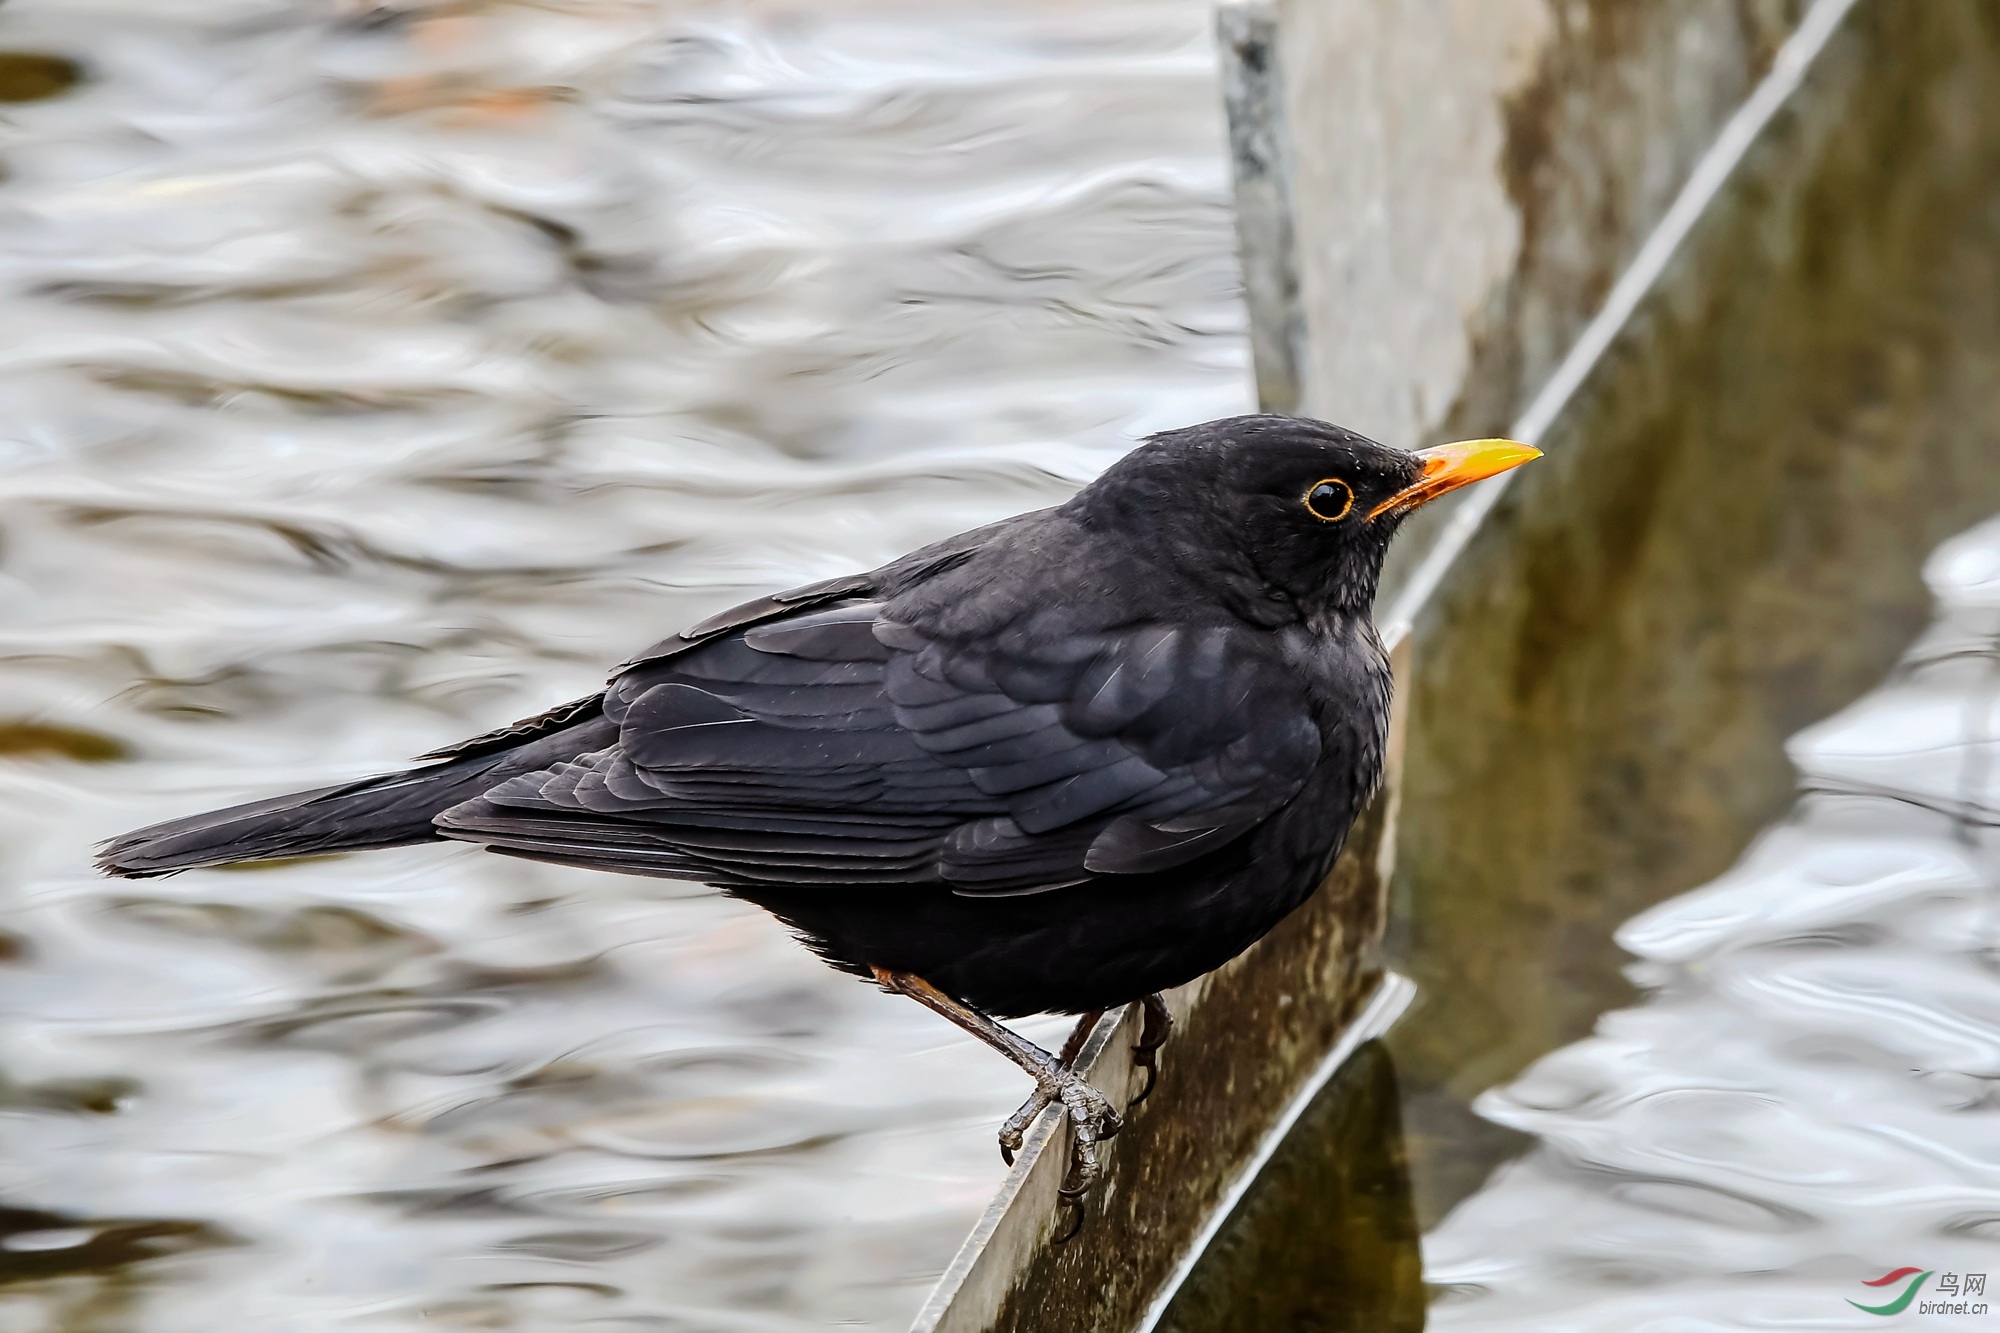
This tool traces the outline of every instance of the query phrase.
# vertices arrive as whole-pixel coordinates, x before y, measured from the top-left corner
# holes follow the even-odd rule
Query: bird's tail
[[[613,742],[616,727],[600,718],[501,751],[478,753],[393,774],[258,801],[160,823],[112,839],[101,845],[96,865],[107,875],[128,878],[158,877],[197,867],[390,847],[438,839],[432,820],[442,810],[478,795],[510,777],[552,765]]]

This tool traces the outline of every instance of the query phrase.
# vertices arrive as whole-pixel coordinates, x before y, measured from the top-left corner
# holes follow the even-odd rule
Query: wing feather
[[[1034,893],[1110,875],[1157,873],[1229,844],[1293,797],[1318,761],[1320,742],[1299,686],[1255,629],[1141,624],[1079,633],[1040,613],[1007,632],[964,641],[898,617],[893,603],[867,599],[869,585],[839,580],[739,607],[639,656],[614,679],[601,707],[617,727],[617,744],[569,763],[515,778],[439,817],[441,830],[526,856],[729,884],[935,883],[966,895]]]

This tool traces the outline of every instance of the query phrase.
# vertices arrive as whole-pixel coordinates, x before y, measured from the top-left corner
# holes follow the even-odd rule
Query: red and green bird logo
[[[1876,1279],[1864,1281],[1864,1285],[1872,1287],[1884,1287],[1907,1278],[1908,1282],[1899,1295],[1887,1303],[1876,1306],[1865,1305],[1851,1299],[1847,1302],[1866,1313],[1881,1316],[1890,1316],[1900,1313],[1911,1304],[1925,1280],[1929,1278],[1934,1270],[1920,1270],[1914,1267],[1908,1266],[1893,1270]]]

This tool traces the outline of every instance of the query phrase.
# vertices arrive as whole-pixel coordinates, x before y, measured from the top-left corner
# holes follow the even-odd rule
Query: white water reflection
[[[1426,1279],[1447,1288],[1430,1325],[1442,1329],[1680,1333],[1684,1330],[1875,1327],[1885,1321],[1848,1304],[1885,1305],[1902,1287],[1862,1285],[1904,1265],[1934,1271],[1918,1301],[1939,1299],[1941,1274],[1981,1274],[2000,1298],[2000,897],[2000,519],[1946,543],[1925,568],[1940,614],[1885,686],[1790,743],[1806,791],[1789,823],[1767,833],[1723,879],[1646,912],[1618,931],[1648,1002],[1604,1017],[1593,1037],[1554,1053],[1477,1103],[1482,1116],[1537,1136],[1539,1145],[1460,1206],[1426,1241]],[[1990,1327],[1992,1314],[1924,1314],[1917,1303],[1903,1317],[1930,1327]]]
[[[75,54],[90,77],[69,95],[5,110],[0,217],[0,837],[8,960],[0,973],[0,1267],[0,1327],[175,1330],[377,1328],[775,1329],[904,1323],[1002,1173],[991,1130],[1026,1091],[1015,1072],[920,1009],[828,972],[760,914],[699,890],[429,847],[266,870],[109,885],[86,870],[92,840],[175,812],[349,777],[587,689],[629,651],[748,594],[873,565],[932,538],[1059,499],[1149,430],[1244,410],[1247,394],[1219,109],[1203,0],[1043,4],[614,0],[441,4],[355,0],[12,0],[0,13],[0,47]]]

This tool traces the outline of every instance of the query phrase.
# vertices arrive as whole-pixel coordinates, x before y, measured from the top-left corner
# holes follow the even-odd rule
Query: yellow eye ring
[[[1336,522],[1346,517],[1354,504],[1354,492],[1346,482],[1337,478],[1326,478],[1314,483],[1302,498],[1302,503],[1315,517],[1327,522]]]

